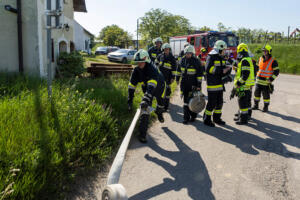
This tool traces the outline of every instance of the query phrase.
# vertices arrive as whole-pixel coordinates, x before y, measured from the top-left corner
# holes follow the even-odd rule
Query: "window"
[[[194,46],[195,42],[195,37],[191,37],[190,44]]]
[[[216,36],[210,36],[209,39],[209,46],[212,47],[214,46],[214,44],[217,40],[221,40],[225,41],[228,47],[233,47],[237,46],[237,38],[234,36],[218,35],[214,35]]]
[[[207,47],[207,43],[206,40],[207,42],[207,37],[202,37],[201,40],[201,46],[203,47]]]
[[[59,44],[59,50],[60,54],[62,52],[67,52],[67,43],[65,41],[61,41]]]
[[[200,37],[197,37],[196,40],[195,47],[199,47],[200,45]]]

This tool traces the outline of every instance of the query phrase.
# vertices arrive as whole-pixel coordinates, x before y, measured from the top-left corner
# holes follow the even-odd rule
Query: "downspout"
[[[17,21],[18,37],[18,50],[19,66],[19,72],[22,73],[24,72],[23,54],[23,46],[22,29],[22,15],[21,0],[17,0]]]

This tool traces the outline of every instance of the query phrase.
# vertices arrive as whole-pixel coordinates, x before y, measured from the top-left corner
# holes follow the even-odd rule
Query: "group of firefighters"
[[[272,47],[268,44],[263,47],[263,54],[260,58],[257,66],[250,56],[250,51],[247,45],[243,43],[239,44],[237,48],[237,59],[236,61],[224,53],[227,46],[226,42],[219,40],[215,42],[213,50],[209,52],[205,62],[201,62],[201,54],[196,58],[194,47],[186,43],[177,60],[172,54],[170,44],[164,43],[160,37],[153,40],[154,45],[148,51],[141,49],[134,56],[134,60],[137,64],[133,71],[129,82],[128,95],[128,107],[131,111],[135,90],[139,82],[142,84],[142,88],[144,95],[140,104],[141,112],[138,139],[143,143],[147,142],[146,137],[153,98],[155,97],[157,101],[157,105],[155,111],[160,122],[164,122],[163,113],[168,111],[171,92],[171,85],[173,81],[180,82],[180,93],[183,100],[183,125],[195,121],[198,114],[190,110],[189,103],[195,92],[201,93],[202,89],[202,81],[205,77],[207,88],[207,102],[203,117],[203,121],[205,125],[212,127],[216,124],[221,125],[225,125],[225,121],[222,120],[223,94],[225,90],[224,84],[233,81],[231,75],[232,69],[236,71],[234,82],[234,87],[232,91],[231,98],[237,95],[238,99],[239,110],[234,119],[238,125],[246,125],[251,118],[252,110],[257,110],[259,107],[259,102],[262,94],[264,102],[263,112],[267,112],[270,101],[270,95],[273,91],[273,82],[279,74],[279,69],[277,61],[272,56]],[[254,98],[254,106],[251,108],[252,90],[255,85]],[[205,53],[206,49],[202,47],[201,52]]]

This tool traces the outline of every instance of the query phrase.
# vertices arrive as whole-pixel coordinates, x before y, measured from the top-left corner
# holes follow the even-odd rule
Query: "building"
[[[74,32],[75,50],[80,51],[84,51],[90,54],[91,52],[91,44],[94,37],[95,36],[88,31],[76,21],[74,21],[74,27],[75,31]]]
[[[24,72],[28,74],[38,75],[42,77],[47,76],[47,36],[45,11],[47,7],[46,4],[48,0],[25,0],[27,1],[21,1],[22,16],[21,14],[22,21],[23,53],[23,58]],[[62,15],[59,18],[59,29],[52,29],[51,46],[52,50],[51,55],[52,77],[54,74],[58,56],[60,52],[69,52],[75,49],[75,31],[74,12],[87,12],[86,9],[85,0],[51,0],[52,4],[52,10],[60,7],[62,11]],[[20,64],[18,54],[18,40],[17,15],[4,9],[5,5],[9,5],[14,8],[16,8],[16,0],[1,0],[0,3],[0,60],[0,71],[9,72],[18,72]],[[55,19],[53,19],[54,22],[51,24],[55,24]]]

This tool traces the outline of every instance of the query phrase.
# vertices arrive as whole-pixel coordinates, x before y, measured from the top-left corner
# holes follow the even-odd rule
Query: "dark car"
[[[111,52],[113,52],[119,49],[119,47],[98,47],[95,52],[95,55],[105,55]]]

